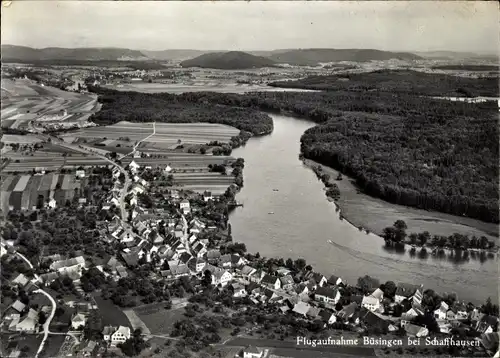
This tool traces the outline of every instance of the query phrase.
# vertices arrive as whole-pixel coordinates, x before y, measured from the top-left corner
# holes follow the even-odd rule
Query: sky
[[[268,50],[288,48],[365,48],[396,51],[432,51],[443,50],[488,53],[498,53],[499,35],[499,10],[497,1],[382,1],[307,1],[226,1],[155,1],[151,2],[133,1],[22,1],[18,0],[3,8],[1,14],[1,26],[2,43],[34,47],[119,47],[144,50],[185,49],[216,50]]]

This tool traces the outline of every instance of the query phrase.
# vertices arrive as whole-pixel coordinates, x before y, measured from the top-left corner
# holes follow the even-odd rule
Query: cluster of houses
[[[208,229],[206,224],[197,218],[188,198],[181,198],[177,191],[172,191],[169,200],[177,204],[182,217],[163,220],[159,218],[151,219],[140,213],[134,218],[134,225],[140,237],[127,237],[126,233],[120,233],[122,242],[135,247],[123,249],[122,258],[131,267],[143,257],[148,262],[156,261],[161,277],[174,280],[184,276],[195,276],[202,277],[210,271],[212,284],[227,287],[232,291],[234,297],[247,297],[255,304],[276,304],[283,313],[294,314],[306,319],[323,321],[325,325],[331,325],[337,322],[350,325],[359,330],[361,326],[377,328],[382,332],[389,332],[403,329],[408,336],[423,337],[429,334],[428,328],[414,323],[416,317],[424,315],[425,311],[422,306],[423,287],[401,283],[397,285],[394,300],[389,306],[384,300],[384,292],[379,288],[375,288],[371,294],[362,296],[349,296],[350,303],[340,308],[338,304],[345,290],[341,277],[333,275],[329,278],[310,270],[297,276],[284,267],[271,274],[252,268],[246,259],[236,254],[222,255],[218,249],[209,249],[207,240],[198,240],[199,233]],[[453,328],[459,327],[467,320],[472,320],[472,328],[482,335],[492,333],[498,325],[498,317],[480,314],[477,309],[468,312],[462,302],[449,307],[443,301],[440,306],[434,313],[440,332],[444,334],[450,333]],[[159,235],[149,238],[150,233],[157,230],[162,220],[165,224],[165,235]],[[392,312],[395,305],[402,305],[405,309],[400,317],[393,317]],[[205,192],[202,200],[213,200],[212,194]],[[188,223],[183,216],[188,214],[194,218]]]
[[[121,250],[97,267],[106,277],[110,276],[116,281],[131,274],[130,269],[144,262],[151,263],[159,280],[173,280],[194,276],[205,279],[209,274],[212,285],[228,289],[234,297],[247,297],[254,305],[274,305],[282,314],[292,314],[304,320],[321,321],[325,327],[340,323],[351,326],[354,330],[377,329],[381,332],[391,332],[403,330],[411,337],[423,337],[429,334],[428,327],[415,324],[415,319],[425,313],[422,303],[424,287],[401,283],[397,285],[393,303],[384,302],[384,291],[376,287],[367,295],[348,295],[347,300],[348,304],[340,305],[341,299],[347,292],[345,284],[340,277],[333,275],[328,278],[321,274],[307,270],[296,273],[284,267],[280,267],[271,273],[254,267],[246,258],[234,253],[223,253],[204,237],[203,233],[218,229],[198,214],[199,208],[194,204],[201,197],[173,190],[169,191],[169,202],[174,204],[178,212],[165,215],[157,210],[152,213],[140,206],[136,197],[148,189],[148,183],[137,175],[138,165],[133,161],[128,165],[134,177],[129,194],[132,211],[131,228],[125,227],[118,216],[99,228],[102,240],[116,244]],[[469,328],[484,336],[494,333],[498,325],[498,317],[483,314],[478,309],[468,310],[461,302],[450,306],[443,302],[433,313],[441,333],[448,334],[454,328],[463,326],[465,321],[473,323]],[[49,284],[60,277],[69,277],[77,287],[84,270],[87,266],[85,258],[77,251],[76,257],[70,258],[54,255],[42,258],[50,261],[49,272],[40,275],[32,282],[21,274],[10,283],[15,289],[29,292],[36,289],[36,283]],[[3,315],[3,321],[9,331],[37,333],[39,312],[16,300]],[[130,327],[105,327],[102,333],[105,341],[114,346],[131,337]],[[119,182],[120,171],[115,168],[112,173],[116,183],[108,199],[108,205],[118,205],[121,186]],[[77,310],[71,319],[72,330],[78,330],[85,326],[88,315],[87,311]],[[250,346],[244,357],[261,357],[264,351]],[[397,304],[405,308],[400,317],[395,317],[392,312]],[[216,200],[209,191],[202,195],[202,201]],[[96,342],[91,341],[85,349],[90,350],[96,347]]]
[[[249,284],[245,286],[248,294],[255,303],[268,301],[283,304],[279,309],[283,312],[290,312],[311,320],[322,320],[327,326],[337,322],[357,326],[363,323],[367,327],[377,328],[382,332],[389,332],[404,329],[408,336],[423,337],[429,334],[427,327],[418,325],[414,323],[416,317],[425,313],[422,305],[423,291],[422,286],[418,286],[401,283],[397,286],[394,301],[389,306],[388,312],[384,312],[384,292],[379,288],[374,289],[372,293],[364,296],[349,296],[350,303],[339,309],[337,305],[342,295],[343,289],[342,279],[334,275],[328,279],[323,275],[310,271],[300,277],[293,277],[283,268],[277,271],[277,275],[266,274],[261,271],[245,266],[241,269],[241,276],[248,280]],[[476,308],[468,312],[462,303],[457,303],[451,308],[444,301],[434,314],[441,333],[450,333],[452,328],[461,327],[464,321],[472,321],[472,327],[467,327],[481,334],[493,333],[498,325],[498,317],[483,314]],[[391,310],[397,303],[409,308],[399,317],[394,317]]]
[[[39,281],[35,279],[31,280],[23,274],[19,274],[10,281],[2,284],[9,285],[11,290],[17,292],[24,291],[27,297],[31,298],[27,301],[20,296],[9,305],[2,313],[2,319],[1,323],[3,332],[35,334],[39,333],[43,331],[42,323],[40,320],[43,313],[47,317],[51,314],[52,306],[48,301],[46,305],[31,304],[31,301],[37,293]],[[69,331],[79,331],[83,330],[87,322],[89,315],[92,310],[97,310],[97,306],[85,301],[80,302],[66,301],[63,303],[69,311],[68,321],[64,322],[51,322],[56,326],[61,324],[65,327],[69,327]],[[124,326],[115,327],[111,326],[105,326],[102,332],[104,343],[111,347],[115,347],[120,343],[124,342],[131,337],[131,328]],[[78,266],[83,267],[81,258],[77,258],[67,260],[54,262],[53,265],[54,270],[63,270],[69,267],[74,267]],[[85,342],[85,346],[81,346],[80,353],[83,356],[90,356],[99,346],[96,341]],[[18,357],[21,352],[18,345],[15,344],[11,347],[4,347],[6,356],[11,357]]]
[[[38,331],[39,312],[23,302],[19,299],[16,299],[2,314],[2,326],[9,331],[18,332],[34,333]],[[30,294],[38,288],[23,274],[20,274],[7,283],[12,291],[17,292],[23,290],[26,294]],[[51,307],[42,307],[42,310],[48,310],[50,312]]]

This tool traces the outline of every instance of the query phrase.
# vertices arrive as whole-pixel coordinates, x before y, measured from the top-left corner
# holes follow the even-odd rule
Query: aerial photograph
[[[500,7],[496,1],[2,1],[1,34],[0,358],[120,357],[164,358],[328,358],[499,357],[499,225]]]

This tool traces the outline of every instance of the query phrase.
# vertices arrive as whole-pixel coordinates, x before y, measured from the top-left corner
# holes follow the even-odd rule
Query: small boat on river
[[[273,189],[273,191],[278,192],[280,190],[278,189]]]
[[[268,214],[274,214],[274,212],[268,212]]]

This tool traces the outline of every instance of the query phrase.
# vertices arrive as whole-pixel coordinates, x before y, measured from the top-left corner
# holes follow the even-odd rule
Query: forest
[[[468,97],[483,96],[498,97],[499,92],[498,83],[498,77],[488,77],[478,78],[454,76],[443,74],[421,72],[410,70],[378,70],[367,73],[351,73],[326,76],[312,76],[295,81],[274,82],[269,85],[276,87],[296,88],[331,91],[376,91],[403,94],[434,96],[464,96]]]
[[[251,109],[230,107],[201,100],[192,100],[187,96],[164,93],[150,94],[135,92],[122,92],[100,87],[89,87],[91,91],[99,94],[99,100],[102,104],[102,109],[89,119],[100,125],[110,125],[120,121],[143,122],[187,123],[202,122],[215,123],[229,125],[253,135],[257,135],[271,132],[273,128],[273,123],[271,118],[265,114]],[[248,134],[242,133],[248,138]]]

